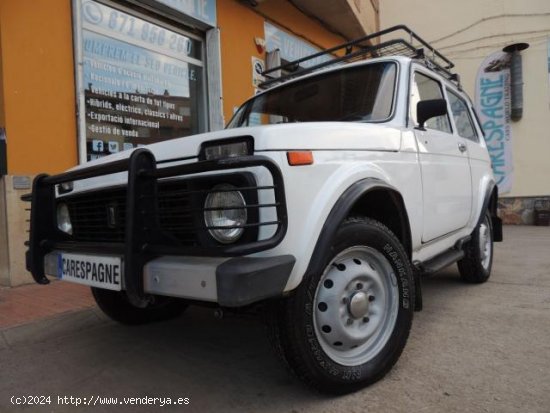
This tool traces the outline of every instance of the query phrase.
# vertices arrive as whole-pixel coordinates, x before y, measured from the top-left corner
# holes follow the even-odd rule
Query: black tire
[[[331,248],[331,256],[326,258],[323,268],[328,268],[321,274],[314,274],[303,280],[298,288],[288,297],[274,304],[268,314],[270,337],[275,351],[296,376],[319,391],[331,394],[343,394],[358,390],[381,379],[395,364],[402,352],[407,340],[412,323],[414,306],[414,293],[413,270],[407,255],[397,238],[387,227],[372,219],[360,217],[347,219],[340,227]],[[321,332],[315,329],[316,306],[321,312],[320,303],[315,306],[315,299],[319,284],[325,275],[333,266],[341,271],[340,267],[331,261],[356,247],[367,247],[380,253],[384,257],[395,276],[388,275],[394,286],[395,295],[393,316],[396,324],[387,333],[387,341],[369,360],[358,365],[345,365],[336,361],[327,354],[320,342]],[[368,318],[363,315],[352,322],[360,322]],[[343,283],[348,281],[338,281],[334,283]],[[335,315],[340,313],[337,307]],[[360,262],[354,258],[352,262]]]
[[[489,278],[491,273],[493,256],[493,244],[492,221],[488,211],[483,219],[473,233],[470,241],[464,245],[465,257],[458,262],[458,267],[461,278],[464,282],[471,283],[485,283]],[[482,238],[481,234],[484,230],[488,231],[488,251],[482,252]],[[486,252],[489,254],[487,261],[484,261]]]
[[[124,291],[114,291],[92,287],[92,293],[95,300],[100,309],[110,318],[115,321],[125,325],[138,325],[167,320],[175,318],[182,314],[187,307],[187,303],[179,299],[168,297],[155,296],[155,301],[144,308],[140,308],[135,306],[130,303]]]

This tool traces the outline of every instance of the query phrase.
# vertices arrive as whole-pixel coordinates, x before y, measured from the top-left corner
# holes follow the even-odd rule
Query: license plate
[[[90,286],[119,291],[122,289],[122,261],[121,257],[87,255],[83,254],[61,253],[58,256],[58,265],[57,274],[60,279]]]

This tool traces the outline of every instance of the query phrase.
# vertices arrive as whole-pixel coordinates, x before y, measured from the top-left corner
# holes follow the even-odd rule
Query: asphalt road
[[[460,283],[454,266],[424,282],[424,310],[416,314],[408,344],[401,358],[390,374],[380,382],[357,393],[337,398],[322,396],[310,390],[287,374],[270,350],[263,326],[254,319],[214,319],[211,310],[193,308],[178,320],[141,327],[123,327],[106,320],[96,311],[84,311],[3,331],[0,335],[0,411],[97,412],[307,412],[550,412],[550,228],[532,227],[506,227],[505,232],[506,242],[497,245],[492,278],[487,284],[475,286]],[[188,398],[189,403],[178,406],[133,406],[125,405],[84,407],[58,403],[58,396],[92,399],[96,397],[118,397],[117,403],[124,402],[122,398],[137,397]],[[42,406],[15,406],[10,403],[11,396],[50,396],[51,404]]]

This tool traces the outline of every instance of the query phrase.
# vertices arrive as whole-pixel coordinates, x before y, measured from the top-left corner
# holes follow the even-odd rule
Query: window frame
[[[452,111],[452,106],[449,98],[448,100],[448,105],[450,109],[452,116],[452,120],[455,126],[456,135],[462,139],[466,139],[473,142],[479,143],[480,141],[479,133],[472,115],[472,108],[467,99],[462,96],[459,92],[453,89],[447,85],[445,89],[446,89],[447,96],[450,96],[451,94],[463,103],[466,109],[466,112],[472,129],[475,135],[475,138],[464,137],[459,134],[459,129],[455,122],[454,115]]]
[[[203,96],[198,106],[202,113],[202,123],[204,127],[203,133],[210,131],[210,95],[206,31],[200,33],[185,21],[178,18],[165,16],[156,10],[154,15],[143,5],[130,3],[125,5],[114,0],[93,0],[95,2],[155,25],[183,36],[196,40],[200,42],[202,60],[190,57],[181,60],[201,68],[202,72],[201,88]],[[87,145],[85,91],[83,68],[81,64],[83,57],[84,50],[82,34],[84,30],[83,24],[81,24],[82,18],[81,0],[71,0],[72,12],[73,59],[75,82],[76,117],[77,153],[78,164],[87,164]]]
[[[416,119],[412,115],[411,111],[412,107],[412,101],[411,97],[413,89],[413,83],[415,83],[415,74],[418,73],[425,77],[426,77],[435,82],[440,86],[441,98],[445,100],[447,105],[447,114],[446,114],[450,130],[451,131],[445,131],[431,128],[426,125],[424,127],[428,130],[453,135],[455,134],[454,122],[451,118],[449,101],[446,92],[447,86],[444,81],[435,76],[434,73],[422,66],[413,64],[409,83],[407,117],[411,120],[413,129],[417,124]]]
[[[388,117],[379,120],[359,121],[344,121],[351,123],[367,123],[378,124],[390,122],[394,120],[397,112],[399,99],[399,93],[401,78],[401,63],[395,59],[384,59],[366,63],[361,62],[345,67],[339,67],[324,71],[315,72],[302,77],[298,77],[287,82],[282,83],[271,89],[267,89],[259,94],[252,96],[243,102],[227,123],[224,129],[231,129],[249,127],[241,124],[245,112],[247,120],[251,108],[250,104],[252,100],[263,94],[280,87],[294,83],[311,77],[327,75],[333,72],[345,70],[351,70],[375,64],[388,63],[395,65],[395,77],[393,87],[391,110]],[[238,125],[234,127],[233,123],[238,120]],[[244,111],[240,110],[247,106]]]

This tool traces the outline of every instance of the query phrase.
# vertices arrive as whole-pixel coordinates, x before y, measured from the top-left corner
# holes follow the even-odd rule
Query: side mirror
[[[417,129],[425,130],[424,126],[426,121],[434,117],[445,115],[448,113],[447,107],[447,103],[445,99],[432,99],[430,100],[422,100],[417,103],[417,119],[418,125]]]

